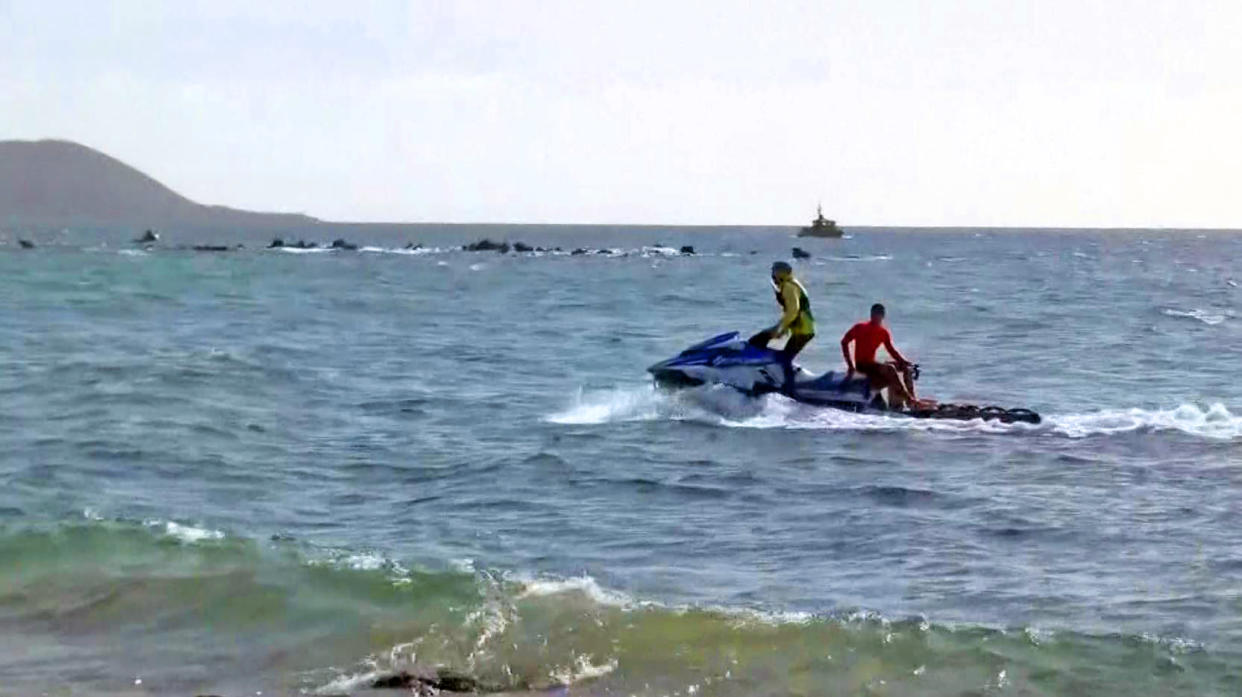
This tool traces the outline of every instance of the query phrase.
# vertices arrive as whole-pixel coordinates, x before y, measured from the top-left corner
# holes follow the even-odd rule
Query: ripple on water
[[[416,641],[419,656],[502,676],[593,675],[584,691],[735,696],[820,690],[949,696],[985,691],[1106,695],[1237,694],[1241,633],[1234,618],[1235,484],[1242,396],[1226,365],[1180,370],[1191,337],[1216,336],[1226,359],[1238,327],[1220,295],[1226,260],[1242,256],[1236,235],[1193,241],[1153,231],[1150,250],[1122,233],[860,233],[821,253],[850,259],[800,267],[824,328],[802,358],[816,371],[840,363],[835,336],[868,307],[877,270],[898,281],[885,286],[897,343],[923,363],[926,392],[1036,408],[1047,417],[1041,426],[925,422],[811,409],[778,397],[754,400],[732,391],[656,392],[643,367],[715,332],[772,320],[766,264],[789,251],[789,231],[679,232],[701,249],[757,250],[755,257],[685,257],[658,267],[640,258],[471,257],[458,251],[441,258],[240,253],[198,268],[187,252],[130,259],[52,250],[22,259],[22,273],[0,273],[0,297],[26,298],[0,320],[0,390],[18,427],[0,427],[0,559],[0,587],[22,575],[23,613],[112,591],[117,604],[89,610],[94,633],[21,625],[78,654],[47,661],[53,677],[86,665],[115,686],[133,666],[211,664],[210,648],[242,642],[258,669],[230,657],[223,674],[246,677],[213,693],[257,692],[252,676],[306,661],[276,678],[313,692],[369,656],[382,664],[396,647]],[[12,529],[55,523],[59,511],[87,506],[229,535],[183,540],[161,523],[136,531],[114,521],[87,521],[95,530],[6,538]],[[621,608],[601,602],[590,582],[562,583],[586,570],[627,592]],[[634,249],[657,240],[633,228],[616,239],[576,239],[582,247]],[[424,575],[407,558],[437,568],[461,557],[475,560],[464,575]],[[508,586],[521,574],[547,574],[545,594]],[[311,565],[319,544],[339,547],[340,564]],[[1193,275],[1169,261],[1198,245]],[[144,673],[144,690],[190,695]],[[1202,643],[1185,653],[1144,633]],[[40,638],[27,631],[0,639],[34,647]],[[583,658],[616,670],[571,672]],[[0,674],[30,676],[11,667],[0,648]],[[603,234],[575,229],[544,233],[569,237]],[[903,612],[927,613],[927,621],[902,623]],[[1090,263],[1063,263],[1081,249]],[[357,239],[390,249],[394,239]],[[850,607],[884,614],[836,615]]]
[[[883,505],[902,507],[912,507],[935,506],[940,505],[946,497],[936,492],[930,490],[897,486],[867,485],[852,489],[855,493],[859,493]]]

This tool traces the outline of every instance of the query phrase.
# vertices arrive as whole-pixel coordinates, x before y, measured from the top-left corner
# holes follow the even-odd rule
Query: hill
[[[316,219],[300,214],[263,213],[199,204],[179,194],[142,172],[101,152],[73,142],[43,139],[39,141],[0,141],[0,223],[54,225],[97,224],[145,227],[182,226],[200,228],[245,227],[294,227],[317,223]]]

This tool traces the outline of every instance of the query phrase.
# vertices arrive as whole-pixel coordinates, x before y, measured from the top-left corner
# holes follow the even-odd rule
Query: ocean
[[[397,695],[371,686],[378,676],[429,665],[467,675],[479,689],[514,695],[736,696],[1235,695],[1242,693],[1242,266],[1242,233],[1169,230],[850,230],[847,240],[795,239],[791,228],[316,226],[281,237],[358,243],[359,251],[267,249],[268,231],[169,232],[151,249],[130,243],[134,229],[11,230],[0,234],[0,695]],[[920,393],[939,399],[1033,408],[1045,416],[1041,425],[906,420],[805,407],[779,396],[751,399],[724,388],[660,392],[644,368],[724,330],[756,331],[777,319],[766,268],[796,245],[813,255],[795,266],[812,299],[818,335],[799,360],[814,371],[840,367],[839,336],[876,301],[886,303],[896,346],[923,366]],[[567,250],[530,254],[460,251],[460,245],[487,237]],[[207,241],[246,249],[198,253],[184,247]]]

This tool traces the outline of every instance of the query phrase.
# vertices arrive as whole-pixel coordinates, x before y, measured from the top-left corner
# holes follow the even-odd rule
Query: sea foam
[[[666,391],[650,386],[579,392],[567,408],[545,418],[549,423],[579,425],[668,420],[694,421],[732,428],[781,429],[808,429],[842,431],[925,431],[950,433],[1047,434],[1076,438],[1138,432],[1178,432],[1213,440],[1242,439],[1242,416],[1236,415],[1220,402],[1204,407],[1191,402],[1167,409],[1122,408],[1046,415],[1041,425],[975,420],[970,421],[917,419],[877,414],[862,414],[805,405],[776,394],[754,399],[732,389],[721,387]]]

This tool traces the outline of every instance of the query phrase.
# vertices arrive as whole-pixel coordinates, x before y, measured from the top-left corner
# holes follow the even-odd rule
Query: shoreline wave
[[[589,576],[566,578],[498,571],[424,571],[375,552],[324,551],[289,541],[262,542],[228,534],[179,534],[162,525],[101,520],[93,511],[80,521],[24,528],[0,527],[0,552],[17,563],[0,571],[7,592],[3,615],[24,625],[33,646],[64,639],[67,631],[81,647],[82,658],[115,667],[115,673],[81,681],[99,689],[133,679],[127,668],[141,654],[143,688],[156,695],[225,686],[270,694],[336,694],[364,689],[379,676],[423,666],[446,667],[506,693],[574,687],[573,694],[705,694],[735,696],[799,691],[799,685],[828,685],[849,694],[885,686],[895,694],[956,695],[973,686],[1002,679],[1041,694],[1091,686],[1100,694],[1122,694],[1141,686],[1161,685],[1164,694],[1186,694],[1229,682],[1231,656],[1184,637],[1085,633],[1065,628],[937,623],[924,617],[893,618],[858,610],[803,613],[745,607],[675,605],[640,599],[605,587]],[[188,684],[175,678],[186,652],[125,638],[166,634],[205,647],[246,636],[260,655],[228,675],[204,675]],[[59,671],[43,676],[26,672],[21,683],[51,688],[67,683]]]

